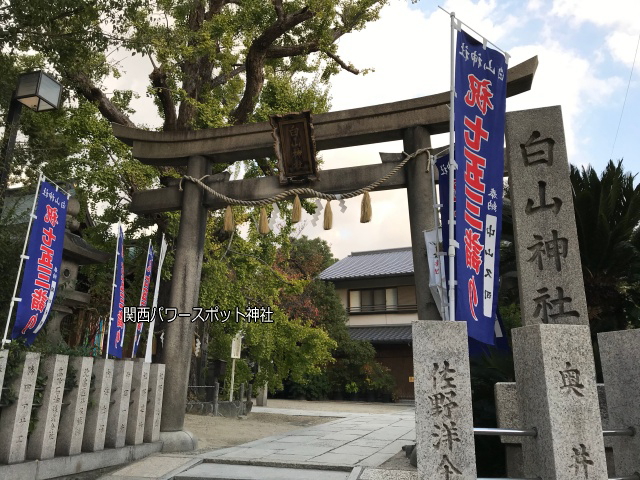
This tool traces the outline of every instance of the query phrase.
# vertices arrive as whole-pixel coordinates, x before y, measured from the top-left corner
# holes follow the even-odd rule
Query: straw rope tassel
[[[292,215],[291,219],[292,223],[298,223],[301,219],[301,209],[302,209],[300,200],[298,195],[296,195],[293,204]]]
[[[233,211],[231,205],[227,205],[225,212],[224,219],[224,230],[227,232],[233,232],[235,228],[235,224],[233,215]]]
[[[325,207],[324,218],[324,230],[330,230],[332,227],[332,221],[333,219],[331,207],[331,202],[332,201],[328,200]]]
[[[267,215],[266,211],[264,207],[262,207],[260,211],[259,228],[259,233],[265,235],[263,234],[267,234],[271,231],[270,230],[268,223]]]
[[[360,223],[367,223],[371,221],[372,215],[372,210],[370,196],[368,190],[363,196],[361,206],[361,214]]]

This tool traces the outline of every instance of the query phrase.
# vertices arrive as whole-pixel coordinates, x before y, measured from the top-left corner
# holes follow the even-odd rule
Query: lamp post
[[[2,147],[2,166],[0,174],[0,212],[3,206],[5,193],[8,183],[14,149],[23,104],[37,112],[53,110],[58,109],[61,99],[62,87],[54,78],[42,71],[35,71],[21,74],[18,80],[18,85],[13,95],[9,108]]]

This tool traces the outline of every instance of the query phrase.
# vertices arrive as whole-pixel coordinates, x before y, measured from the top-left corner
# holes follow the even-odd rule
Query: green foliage
[[[16,148],[11,179],[34,186],[38,171],[72,189],[82,206],[79,218],[84,240],[106,253],[115,251],[114,223],[121,220],[125,226],[125,292],[127,305],[137,305],[148,239],[159,247],[161,235],[166,234],[169,248],[162,275],[164,282],[160,306],[166,303],[180,214],[175,212],[143,217],[132,216],[127,209],[135,193],[160,186],[160,178],[183,176],[184,168],[147,166],[132,158],[130,148],[112,135],[111,122],[132,126],[132,101],[137,94],[129,90],[105,91],[110,77],[126,77],[118,62],[126,55],[145,57],[141,64],[149,64],[146,95],[153,99],[164,131],[193,130],[266,120],[269,114],[308,110],[318,113],[329,110],[329,78],[341,69],[336,46],[338,39],[376,19],[385,0],[285,0],[281,3],[256,0],[203,2],[187,0],[55,0],[51,2],[17,0],[0,8],[2,22],[0,64],[5,74],[0,81],[0,107],[5,113],[19,72],[43,68],[57,76],[64,86],[64,107],[57,111],[37,115],[25,110],[21,121],[22,141]],[[248,306],[273,308],[273,324],[213,323],[198,328],[210,338],[207,355],[228,360],[231,338],[242,329],[245,335],[243,357],[238,366],[238,381],[269,382],[269,389],[278,389],[286,378],[299,380],[319,373],[330,360],[337,343],[328,332],[335,329],[333,319],[322,326],[310,312],[285,310],[280,298],[292,299],[305,289],[311,278],[285,270],[277,260],[278,252],[289,252],[292,227],[288,220],[278,232],[261,237],[256,233],[258,210],[239,207],[235,209],[236,224],[246,233],[230,235],[222,230],[222,211],[212,212],[207,228],[199,307],[245,311]],[[92,301],[93,314],[107,316],[110,307],[113,264],[83,266],[81,272]],[[243,170],[246,177],[275,174],[275,159],[248,160]],[[229,167],[225,164],[214,164],[214,173]],[[285,201],[278,206],[285,215],[290,207]],[[4,263],[15,256],[1,259],[3,271],[11,271]],[[11,241],[0,234],[0,247]]]
[[[611,160],[599,176],[591,166],[580,170],[572,166],[571,172],[578,236],[589,316],[593,334],[603,331],[616,330],[640,326],[640,237],[637,228],[640,223],[640,186],[634,186],[635,175],[624,171],[621,160],[615,165]]]
[[[356,382],[350,381],[352,382],[348,382],[345,386],[345,389],[346,393],[353,394],[354,394],[358,393],[359,389],[358,385]]]
[[[370,343],[351,339],[346,325],[348,319],[345,309],[336,293],[333,284],[316,279],[317,275],[336,261],[326,241],[318,239],[310,239],[304,236],[292,241],[289,250],[282,249],[279,253],[279,268],[292,278],[301,279],[302,291],[290,293],[283,292],[279,297],[279,306],[292,316],[308,319],[311,323],[324,329],[335,343],[332,353],[335,362],[328,366],[320,376],[309,376],[296,379],[292,377],[287,392],[290,396],[304,396],[309,399],[329,395],[338,396],[344,393],[373,392],[377,394],[391,393],[394,386],[393,378],[387,370],[375,361],[375,351]]]
[[[325,400],[328,398],[331,391],[331,384],[327,376],[321,373],[321,374],[309,376],[303,379],[303,382],[285,382],[285,391],[290,397],[295,399],[318,400]]]
[[[29,215],[30,209],[28,203],[33,201],[33,195],[25,197],[27,209],[24,215],[18,215],[18,210],[17,205],[11,205],[12,199],[7,200],[3,217],[0,221],[0,250],[3,254],[0,260],[0,265],[3,270],[3,275],[0,276],[0,318],[5,319],[7,318],[9,307],[15,286],[16,277],[18,270],[28,224],[25,217]],[[22,196],[17,192],[14,198]]]

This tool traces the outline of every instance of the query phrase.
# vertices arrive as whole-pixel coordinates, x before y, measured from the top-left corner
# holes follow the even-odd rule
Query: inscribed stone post
[[[150,364],[141,359],[134,362],[133,368],[132,379],[131,399],[128,417],[126,437],[126,443],[130,445],[136,445],[143,442],[149,383]]]
[[[499,428],[521,429],[523,424],[518,404],[516,384],[512,382],[498,382],[494,387],[497,424]],[[513,436],[501,436],[501,441],[504,445],[507,476],[511,478],[519,478],[523,477],[522,468],[523,461],[522,454],[522,438]]]
[[[419,479],[440,480],[476,480],[476,472],[467,333],[466,322],[413,321],[413,347],[415,382],[416,414],[416,432],[418,463],[418,475]]]
[[[614,437],[610,439],[613,447],[614,469],[617,476],[627,476],[640,471],[640,329],[601,333],[598,334],[600,355],[604,380],[609,418],[609,425],[613,428],[624,428],[633,427],[636,432],[634,436]]]
[[[151,364],[149,374],[148,397],[145,422],[144,431],[144,442],[155,442],[159,440],[160,434],[160,425],[162,410],[162,404],[164,387],[165,369],[165,364]]]
[[[81,451],[91,380],[93,361],[93,357],[75,357],[70,359],[69,364],[75,372],[77,385],[64,395],[63,400],[63,406],[59,426],[58,436],[56,446],[56,455],[63,456],[74,455],[80,453]]]
[[[2,408],[2,413],[0,417],[0,463],[9,464],[24,462],[26,455],[28,429],[32,411],[32,407],[39,365],[40,354],[34,353],[26,353],[21,372],[8,385],[17,395],[16,401],[10,405]]]
[[[116,448],[124,446],[126,435],[129,409],[133,367],[133,362],[128,360],[120,360],[115,363],[113,378],[110,409],[109,409],[105,441],[105,447]]]
[[[587,312],[577,235],[561,109],[556,106],[551,107],[507,113],[505,129],[509,162],[509,180],[512,205],[521,308],[523,325],[542,324],[588,324]]]
[[[523,424],[521,412],[518,403],[516,383],[512,382],[497,382],[495,386],[495,399],[498,428],[521,429]],[[504,445],[506,456],[506,470],[508,478],[520,478],[524,476],[522,472],[523,459],[522,454],[522,437],[512,436],[501,436],[501,441]],[[610,429],[604,385],[598,383],[597,388],[600,412],[603,430]],[[605,452],[608,474],[609,478],[614,476],[611,440],[616,437],[604,437]]]
[[[57,436],[64,392],[64,388],[69,357],[65,355],[53,355],[44,359],[40,368],[40,377],[46,377],[46,385],[43,392],[41,406],[38,410],[38,419],[29,437],[27,452],[27,458],[41,460],[53,458],[55,454]]]
[[[513,348],[517,391],[524,429],[537,428],[537,438],[522,437],[524,463],[523,467],[524,477],[539,477],[548,480],[575,480],[579,479],[606,480],[607,476],[603,438],[596,384],[595,372],[589,327],[580,325],[547,325],[541,324],[522,327],[513,330]]]
[[[114,369],[114,359],[94,359],[93,371],[94,377],[94,385],[89,397],[90,404],[88,408],[87,413],[82,444],[82,451],[91,452],[103,450],[104,446],[111,395],[112,384]]]
[[[8,356],[8,351],[6,350],[1,350],[0,353],[0,401],[2,398],[2,391],[4,380],[7,362]]]

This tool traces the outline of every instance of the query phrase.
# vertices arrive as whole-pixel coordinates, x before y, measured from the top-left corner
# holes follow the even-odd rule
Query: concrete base
[[[181,431],[165,432],[160,432],[160,441],[164,443],[162,450],[163,453],[167,453],[189,451],[197,450],[198,440],[192,433],[185,430],[179,430]]]
[[[132,446],[126,446],[121,448],[107,449],[97,452],[82,453],[75,455],[60,457],[39,461],[30,461],[13,465],[0,465],[0,478],[4,480],[23,480],[28,479],[43,480],[73,475],[132,462],[160,451],[163,446],[159,441],[155,443],[143,444]]]

